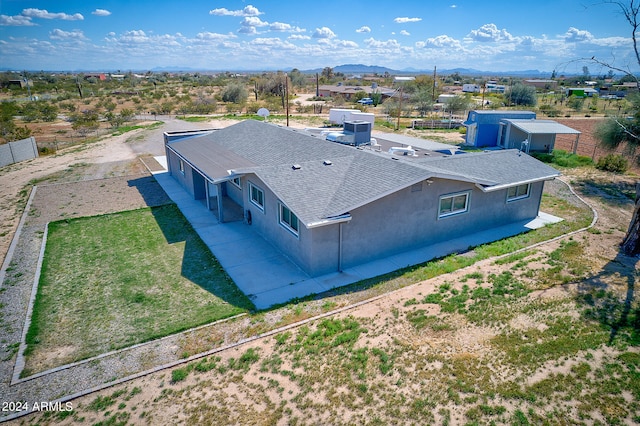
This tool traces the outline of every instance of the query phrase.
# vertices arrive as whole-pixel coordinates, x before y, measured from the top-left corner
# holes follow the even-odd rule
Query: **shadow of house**
[[[639,259],[619,252],[616,257],[605,265],[600,273],[581,284],[578,289],[580,301],[590,307],[587,312],[588,317],[598,320],[602,324],[610,329],[608,345],[614,344],[620,337],[635,344],[640,344],[640,306],[637,298],[636,281],[640,275],[637,270]],[[625,294],[621,299],[620,294]]]
[[[247,297],[241,292],[216,259],[177,207],[170,199],[154,178],[149,176],[130,180],[128,185],[136,188],[140,193],[149,207],[167,243],[172,245],[184,243],[184,249],[181,268],[182,276],[223,301],[238,308],[250,310],[255,308]]]

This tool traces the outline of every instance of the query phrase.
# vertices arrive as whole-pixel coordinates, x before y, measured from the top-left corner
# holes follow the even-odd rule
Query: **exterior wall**
[[[530,145],[527,152],[551,152],[554,147],[556,136],[555,134],[533,134],[531,138]],[[522,145],[522,142],[528,140],[529,135],[525,132],[508,124],[507,123],[506,134],[506,143],[502,145],[507,149],[515,148],[516,149],[520,149]]]
[[[243,206],[245,202],[243,198],[243,193],[247,191],[246,186],[246,181],[244,177],[241,177],[241,188],[238,188],[236,185],[229,181],[224,183],[226,187],[226,195],[238,205]]]
[[[533,112],[523,111],[490,112],[470,111],[464,126],[471,126],[475,124],[478,130],[472,134],[473,139],[469,137],[465,140],[466,144],[478,147],[486,147],[497,146],[500,127],[500,121],[503,119],[535,119],[537,115]]]
[[[298,237],[279,223],[279,205],[280,201],[256,175],[249,174],[243,177],[242,182],[243,203],[245,211],[251,211],[251,226],[255,231],[281,251],[299,266],[308,273],[315,274],[311,267],[313,263],[311,258],[313,241],[310,231],[300,222]],[[263,190],[264,195],[264,211],[258,208],[250,199],[249,183]]]
[[[412,188],[408,188],[371,204],[351,212],[353,218],[350,223],[344,225],[343,240],[343,267],[347,268],[358,264],[423,246],[441,242],[491,228],[534,218],[538,212],[543,183],[532,184],[529,197],[517,201],[507,202],[507,189],[485,194],[473,185],[461,182],[433,179],[434,183],[430,186],[423,182],[421,191],[412,192]],[[443,218],[438,218],[439,196],[470,190],[469,208],[468,212]]]
[[[17,141],[11,142],[6,144],[0,145],[0,167],[2,167],[14,163],[31,159],[38,157],[38,151],[35,139],[36,138],[31,137]]]
[[[183,162],[184,166],[184,174],[180,172],[180,159],[176,154],[169,150],[167,150],[167,160],[169,169],[171,174],[192,197],[196,198],[196,193],[194,190],[194,185],[193,174],[198,172],[194,172],[187,162]]]

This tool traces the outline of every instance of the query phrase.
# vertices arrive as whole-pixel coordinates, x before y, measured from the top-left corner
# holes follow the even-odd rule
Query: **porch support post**
[[[205,178],[205,195],[207,208],[209,211],[211,210],[210,199],[209,183]]]
[[[217,185],[216,183],[217,191],[217,203],[219,219],[219,222],[222,223],[224,222],[224,218],[223,199],[223,189],[222,187],[223,183],[218,183]]]

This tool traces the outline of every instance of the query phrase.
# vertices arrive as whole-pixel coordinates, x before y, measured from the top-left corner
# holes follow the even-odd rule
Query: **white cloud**
[[[441,48],[462,49],[461,43],[457,40],[453,38],[446,35],[441,35],[433,38],[429,38],[423,42],[416,43],[416,47],[421,48]]]
[[[127,31],[119,37],[118,37],[117,41],[127,43],[139,43],[148,42],[149,40],[146,34],[143,30],[130,30],[132,31]]]
[[[32,26],[37,25],[32,22],[30,17],[20,15],[14,16],[0,15],[0,26]]]
[[[457,5],[454,4],[449,7],[453,9],[457,8]]]
[[[584,30],[580,30],[571,26],[564,36],[565,41],[570,42],[577,42],[590,41],[594,38],[592,34],[588,31]]]
[[[237,31],[240,33],[252,35],[257,33],[257,27],[264,27],[269,25],[269,23],[261,20],[257,17],[253,16],[248,16],[250,17],[245,17],[241,23],[241,28]]]
[[[477,29],[471,31],[467,37],[470,37],[473,41],[484,42],[510,41],[514,40],[514,37],[504,29],[499,30],[495,24],[486,24]]]
[[[34,8],[29,8],[23,10],[21,14],[23,16],[31,18],[49,19],[72,20],[84,20],[83,14],[77,13],[70,15],[63,13],[52,13],[45,10],[38,9]]]
[[[232,38],[236,38],[236,36],[232,34],[224,34],[208,32],[201,32],[196,35],[197,40],[208,41],[218,41],[220,42],[228,40]]]
[[[91,13],[94,15],[97,16],[107,16],[111,15],[111,12],[105,9],[97,9]]]
[[[401,30],[400,33],[402,35],[406,36],[410,36],[410,33],[409,32],[405,30]]]
[[[422,18],[416,18],[402,17],[398,17],[394,19],[395,24],[396,23],[404,23],[417,22],[422,21]]]
[[[260,12],[259,9],[251,5],[247,5],[244,9],[231,11],[225,8],[219,8],[210,10],[209,14],[219,16],[228,16],[247,17],[258,16],[263,14],[263,12]]]
[[[53,40],[85,40],[87,39],[84,34],[81,30],[65,31],[58,29],[54,29],[49,33],[49,37]]]
[[[289,38],[289,39],[294,40],[310,40],[311,38],[310,36],[298,34],[292,34]]]
[[[335,33],[333,33],[333,31],[327,27],[323,27],[321,28],[316,28],[313,34],[313,38],[324,39],[331,39],[336,37]]]
[[[356,30],[357,33],[369,33],[371,32],[371,28],[367,26],[363,26]]]
[[[298,33],[305,32],[305,30],[300,28],[296,26],[291,26],[290,24],[279,22],[274,22],[269,25],[271,31],[282,32],[287,32]]]
[[[347,48],[357,48],[358,46],[358,44],[352,41],[346,40],[340,40],[335,43],[336,46]]]
[[[251,45],[256,47],[282,50],[283,49],[293,50],[297,48],[295,45],[289,42],[281,40],[282,39],[275,37],[277,38],[256,38],[249,43]]]
[[[396,49],[401,47],[400,43],[394,39],[390,39],[386,41],[377,40],[373,38],[370,38],[365,40],[366,45],[371,48]]]

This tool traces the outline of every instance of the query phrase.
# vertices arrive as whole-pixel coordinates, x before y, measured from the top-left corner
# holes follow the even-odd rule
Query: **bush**
[[[609,154],[599,159],[596,164],[596,169],[617,173],[623,173],[627,171],[628,167],[628,162],[622,155],[614,154]]]
[[[561,167],[572,168],[591,165],[594,164],[590,157],[569,153],[563,150],[554,150],[551,154],[545,153],[532,153],[532,156],[537,159],[546,163],[551,163]]]
[[[172,371],[172,377],[171,381],[172,383],[176,383],[182,381],[186,379],[189,373],[188,369],[184,368],[179,368]]]

